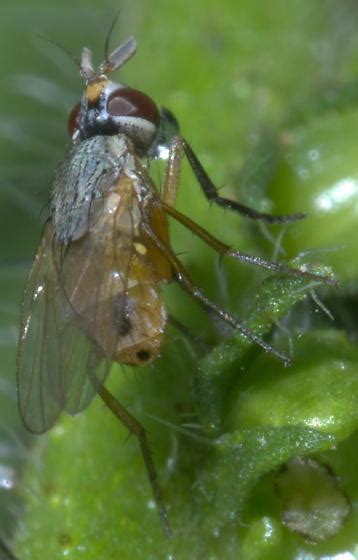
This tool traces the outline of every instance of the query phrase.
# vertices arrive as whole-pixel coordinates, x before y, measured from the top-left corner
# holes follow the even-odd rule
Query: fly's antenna
[[[113,32],[115,26],[118,20],[120,12],[121,12],[121,8],[120,8],[115,15],[114,19],[113,20],[107,33],[107,34],[104,47],[104,61],[106,64],[109,60],[109,45]]]
[[[120,67],[135,54],[137,45],[134,36],[131,37],[111,53],[105,61],[101,64],[99,68],[99,72],[105,74],[112,72]]]
[[[104,49],[104,60],[99,69],[100,73],[106,74],[115,70],[122,66],[125,62],[135,54],[136,50],[136,39],[132,36],[126,41],[111,53],[109,51],[109,46],[114,28],[118,20],[121,9],[119,9],[116,14],[107,33]]]
[[[81,71],[81,64],[78,58],[68,49],[62,44],[55,41],[49,38],[38,33],[34,35],[44,41],[55,46],[56,47],[67,54]]]
[[[83,78],[87,81],[88,81],[95,76],[95,71],[92,64],[92,52],[87,47],[83,47],[80,68],[80,73]]]

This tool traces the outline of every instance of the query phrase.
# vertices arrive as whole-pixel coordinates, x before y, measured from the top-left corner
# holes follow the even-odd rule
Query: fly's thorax
[[[124,134],[115,136],[96,136],[74,146],[69,152],[60,166],[55,178],[52,197],[52,214],[55,225],[57,238],[65,243],[78,240],[88,231],[92,206],[97,202],[97,207],[101,205],[101,201],[118,181],[125,169],[132,171],[135,164],[134,160],[132,143]]]

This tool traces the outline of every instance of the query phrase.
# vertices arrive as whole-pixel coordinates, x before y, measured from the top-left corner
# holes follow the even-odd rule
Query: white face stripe
[[[147,120],[140,117],[124,116],[118,117],[112,117],[114,121],[118,124],[123,132],[129,136],[139,141],[140,143],[147,144],[151,141],[157,129],[155,125],[151,122]]]

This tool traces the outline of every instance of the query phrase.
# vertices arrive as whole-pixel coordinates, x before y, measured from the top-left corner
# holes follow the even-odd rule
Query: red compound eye
[[[157,126],[159,123],[159,112],[156,105],[150,97],[140,91],[130,88],[120,88],[111,94],[108,101],[107,110],[110,115],[114,117],[122,117],[126,116],[131,117],[137,117],[142,118],[152,123]]]
[[[72,137],[76,129],[78,128],[79,124],[79,117],[81,109],[81,104],[78,102],[73,108],[70,113],[68,119],[68,131],[70,136]]]

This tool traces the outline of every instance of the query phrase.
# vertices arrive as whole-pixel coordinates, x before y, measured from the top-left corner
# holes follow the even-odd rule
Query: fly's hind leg
[[[147,473],[154,497],[158,511],[164,530],[165,534],[168,538],[172,537],[172,532],[169,523],[168,515],[163,500],[161,490],[159,486],[157,474],[152,457],[145,430],[138,420],[108,391],[95,375],[91,375],[90,379],[94,387],[101,398],[111,411],[126,427],[138,440],[147,471]]]
[[[168,246],[159,239],[149,226],[143,224],[142,227],[147,235],[171,265],[175,278],[182,287],[193,297],[198,300],[203,307],[217,316],[229,324],[235,329],[242,333],[245,337],[264,349],[265,351],[274,355],[278,358],[286,365],[290,365],[291,361],[285,354],[265,341],[244,325],[241,321],[237,320],[206,297],[199,287],[194,284],[183,266]]]

